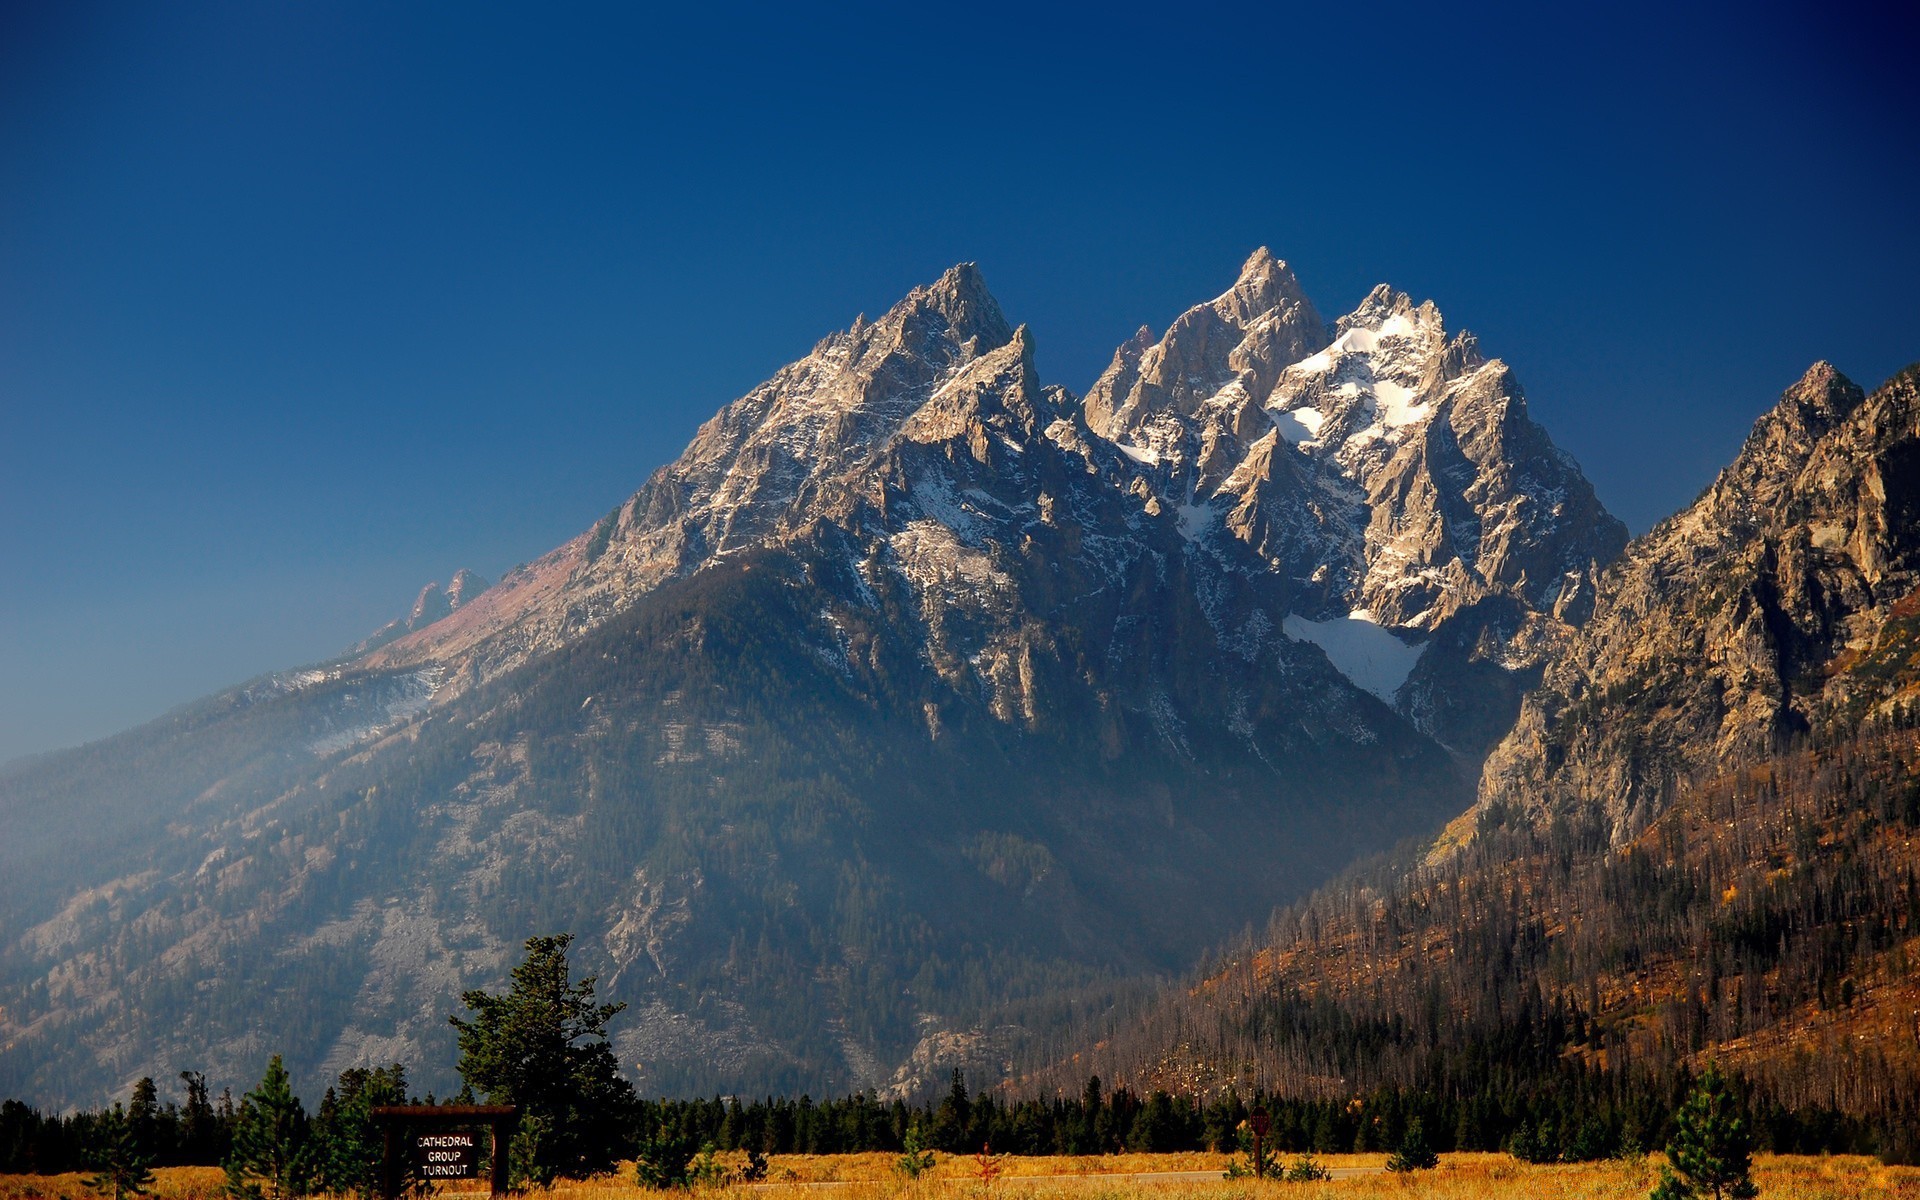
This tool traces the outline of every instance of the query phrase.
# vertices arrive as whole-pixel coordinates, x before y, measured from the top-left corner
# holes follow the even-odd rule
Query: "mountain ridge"
[[[1205,1094],[1229,1086],[1337,1096],[1380,1086],[1469,1089],[1491,1072],[1511,1071],[1524,1089],[1653,1087],[1714,1060],[1739,1068],[1757,1102],[1910,1127],[1920,1045],[1913,1022],[1920,901],[1914,865],[1920,827],[1920,520],[1920,366],[1866,393],[1822,361],[1758,418],[1740,453],[1692,505],[1635,540],[1597,576],[1593,616],[1556,648],[1514,728],[1485,762],[1476,803],[1428,850],[1372,864],[1277,912],[1268,927],[1111,1027],[1111,1037],[1029,1081],[1035,1086],[1086,1074]]]
[[[1489,761],[1478,808],[1517,806],[1533,814],[1598,800],[1617,838],[1625,838],[1658,812],[1689,776],[1767,753],[1785,738],[1869,714],[1905,693],[1876,694],[1836,658],[1871,650],[1882,631],[1901,622],[1894,608],[1920,585],[1920,551],[1912,543],[1911,449],[1920,407],[1920,370],[1903,370],[1869,396],[1826,362],[1816,363],[1757,421],[1738,455],[1693,504],[1636,540],[1607,571],[1608,597],[1525,705],[1517,725]],[[1627,699],[1641,707],[1635,719],[1604,730],[1599,724]]]

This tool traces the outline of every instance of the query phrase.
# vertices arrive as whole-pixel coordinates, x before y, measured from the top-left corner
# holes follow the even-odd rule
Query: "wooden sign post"
[[[402,1159],[411,1160],[417,1177],[424,1180],[473,1178],[478,1172],[480,1127],[490,1131],[490,1194],[497,1200],[507,1193],[510,1143],[519,1112],[516,1106],[437,1105],[431,1106],[376,1106],[370,1113],[382,1128],[383,1156],[380,1179],[382,1194],[387,1200],[398,1200],[403,1176]]]
[[[1263,1140],[1270,1127],[1269,1114],[1263,1109],[1256,1109],[1251,1114],[1249,1120],[1253,1137],[1253,1164],[1256,1178],[1264,1178],[1265,1160],[1263,1149]]]

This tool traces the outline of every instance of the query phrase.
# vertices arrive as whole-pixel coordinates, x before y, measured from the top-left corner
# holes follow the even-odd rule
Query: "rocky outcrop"
[[[1475,759],[1508,727],[1545,654],[1588,614],[1593,572],[1616,555],[1627,537],[1574,463],[1527,415],[1524,395],[1506,365],[1483,357],[1472,334],[1447,334],[1438,310],[1382,285],[1327,331],[1286,266],[1263,249],[1249,258],[1232,290],[1180,317],[1157,343],[1143,332],[1121,349],[1086,399],[1087,422],[1128,454],[1140,489],[1182,516],[1182,529],[1197,542],[1236,540],[1252,548],[1289,587],[1290,634],[1322,643],[1335,665],[1372,685],[1439,740]]]
[[[449,612],[456,611],[477,597],[491,585],[485,578],[466,568],[461,568],[455,572],[449,583],[445,594]]]
[[[422,588],[407,616],[389,622],[367,638],[349,649],[344,657],[350,660],[361,658],[384,646],[446,618],[472,601],[491,586],[485,578],[466,568],[459,568],[443,591],[438,581],[430,582]]]
[[[437,581],[426,584],[417,597],[406,621],[408,631],[416,631],[452,613],[452,607],[447,596]]]
[[[1637,540],[1597,581],[1593,615],[1578,635],[1557,651],[1512,731],[1488,760],[1477,809],[1539,817],[1558,812],[1597,813],[1618,840],[1629,837],[1665,808],[1685,781],[1770,753],[1785,739],[1882,714],[1910,700],[1916,672],[1912,656],[1920,551],[1920,372],[1908,369],[1869,397],[1826,362],[1815,364],[1755,425],[1737,457],[1694,504]]]

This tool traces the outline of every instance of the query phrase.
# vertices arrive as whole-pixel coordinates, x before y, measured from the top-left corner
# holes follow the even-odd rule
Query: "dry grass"
[[[1527,1166],[1501,1154],[1446,1154],[1438,1170],[1407,1177],[1376,1173],[1313,1184],[1263,1183],[1215,1178],[1167,1181],[1130,1178],[1145,1173],[1222,1170],[1223,1156],[1204,1154],[1128,1155],[1091,1158],[1004,1158],[1005,1174],[988,1186],[978,1181],[972,1157],[940,1155],[935,1171],[915,1182],[892,1175],[890,1154],[774,1157],[768,1184],[725,1189],[740,1200],[1052,1200],[1416,1200],[1641,1200],[1655,1183],[1658,1159],[1563,1166]],[[1755,1176],[1765,1200],[1920,1200],[1920,1168],[1883,1167],[1868,1157],[1759,1157]],[[48,1177],[0,1176],[0,1200],[92,1200],[79,1174]],[[213,1200],[220,1196],[223,1174],[212,1168],[157,1169],[155,1196],[162,1200]],[[564,1183],[532,1200],[644,1200],[626,1172],[586,1181]],[[1319,1159],[1333,1168],[1379,1168],[1383,1155],[1335,1155]],[[486,1193],[443,1189],[443,1200]]]
[[[1371,1168],[1373,1173],[1314,1184],[1263,1183],[1217,1178],[1165,1181],[1128,1178],[1143,1173],[1222,1170],[1224,1157],[1204,1154],[1110,1156],[1102,1158],[1007,1158],[1005,1175],[989,1186],[974,1178],[975,1163],[970,1157],[942,1155],[934,1173],[912,1183],[891,1175],[891,1155],[832,1156],[778,1156],[770,1161],[771,1182],[748,1189],[735,1187],[755,1200],[822,1200],[823,1192],[838,1200],[1120,1200],[1125,1196],[1152,1200],[1606,1200],[1643,1200],[1656,1182],[1659,1159],[1562,1166],[1526,1166],[1503,1154],[1446,1154],[1438,1170],[1406,1177],[1383,1173],[1384,1155],[1328,1155],[1318,1160],[1329,1168]],[[1766,1200],[1856,1200],[1920,1197],[1920,1169],[1883,1167],[1869,1157],[1760,1157],[1755,1175]],[[642,1200],[627,1176],[556,1186],[551,1200]]]
[[[53,1176],[0,1175],[0,1200],[99,1200],[98,1194],[88,1190],[83,1182],[88,1176],[79,1172]],[[221,1169],[213,1167],[155,1168],[155,1182],[151,1195],[160,1200],[216,1200],[224,1195],[225,1175]]]

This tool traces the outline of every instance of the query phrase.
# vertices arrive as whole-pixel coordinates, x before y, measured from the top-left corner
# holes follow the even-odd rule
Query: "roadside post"
[[[1263,1141],[1270,1128],[1270,1118],[1265,1109],[1256,1109],[1250,1115],[1249,1122],[1253,1137],[1253,1150],[1254,1170],[1257,1179],[1264,1178],[1265,1161],[1263,1151]]]

